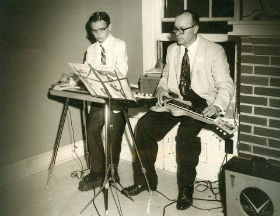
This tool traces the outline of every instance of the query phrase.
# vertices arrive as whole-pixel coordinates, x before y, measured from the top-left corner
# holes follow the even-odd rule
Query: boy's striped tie
[[[100,44],[101,50],[101,63],[102,65],[106,65],[106,55],[104,47],[101,45]]]

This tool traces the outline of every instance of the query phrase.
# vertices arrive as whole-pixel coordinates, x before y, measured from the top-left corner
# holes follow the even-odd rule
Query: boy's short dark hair
[[[90,17],[88,21],[89,23],[93,22],[102,21],[102,20],[106,22],[107,26],[110,24],[110,19],[109,15],[105,12],[94,12]]]

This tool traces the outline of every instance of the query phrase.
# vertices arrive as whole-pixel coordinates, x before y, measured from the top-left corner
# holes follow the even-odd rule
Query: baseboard
[[[0,186],[2,185],[9,184],[21,178],[26,177],[44,170],[48,169],[50,163],[52,158],[53,150],[47,152],[16,162],[0,168],[0,176],[1,180],[0,182]],[[70,144],[60,147],[59,147],[57,155],[55,164],[57,165],[70,160],[76,158],[76,154],[79,156],[84,156],[84,144],[83,140],[79,140],[81,141],[76,142],[76,153],[75,155],[74,149],[74,145]]]

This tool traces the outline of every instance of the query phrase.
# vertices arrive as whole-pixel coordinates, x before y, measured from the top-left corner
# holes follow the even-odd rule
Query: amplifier
[[[226,206],[226,216],[280,216],[280,167],[271,165],[265,158],[254,158],[250,160],[238,157],[234,157],[223,166],[224,175]]]
[[[140,79],[140,91],[141,93],[152,94],[152,95],[154,94],[159,82],[160,78],[161,77],[154,77],[142,76]]]

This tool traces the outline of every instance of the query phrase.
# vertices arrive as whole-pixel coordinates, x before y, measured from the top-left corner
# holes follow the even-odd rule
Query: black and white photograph
[[[0,215],[11,216],[187,216],[280,216],[280,0],[0,0],[0,72],[1,76],[0,135]]]

